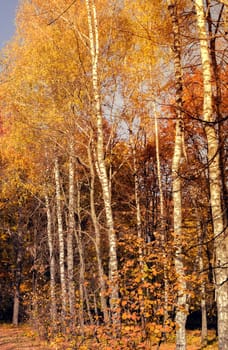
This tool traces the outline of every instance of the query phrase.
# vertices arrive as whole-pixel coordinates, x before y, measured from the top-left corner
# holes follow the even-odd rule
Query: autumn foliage
[[[191,315],[197,329],[203,324],[194,314],[206,315],[208,327],[216,327],[216,313],[214,275],[214,232],[210,191],[210,161],[207,156],[208,145],[205,130],[206,124],[203,116],[204,90],[195,12],[190,1],[158,1],[117,1],[23,0],[17,11],[15,36],[1,52],[0,93],[1,126],[0,139],[1,161],[0,204],[0,301],[0,321],[29,322],[42,339],[67,345],[69,349],[149,349],[168,341],[174,342],[173,334],[178,328],[175,317],[178,312],[188,313],[187,327],[191,327]],[[225,223],[227,196],[227,91],[226,87],[227,75],[224,23],[225,6],[218,1],[211,1],[214,7],[210,21],[219,27],[216,50],[218,74],[213,76],[213,126],[218,136],[221,174],[221,197]],[[180,35],[180,63],[182,67],[181,90],[182,153],[176,177],[181,181],[181,236],[174,230],[175,206],[173,190],[173,162],[178,118],[177,85],[174,66],[175,46],[170,8],[175,3]],[[174,259],[181,259],[184,273],[181,280]],[[178,299],[181,292],[186,296],[186,305],[180,306]]]

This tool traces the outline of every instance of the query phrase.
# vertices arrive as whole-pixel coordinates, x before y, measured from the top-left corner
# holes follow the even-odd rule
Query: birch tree
[[[51,315],[51,320],[53,324],[54,328],[55,328],[57,317],[56,298],[56,294],[55,288],[56,290],[55,283],[55,278],[56,270],[55,261],[54,248],[52,232],[52,227],[51,212],[50,203],[49,199],[48,194],[45,194],[45,203],[47,215],[47,232],[48,242],[49,254],[50,274],[50,289],[51,307],[51,311],[50,309]]]
[[[75,298],[74,275],[74,265],[73,242],[73,238],[75,227],[74,214],[75,208],[74,201],[75,187],[74,183],[75,179],[74,156],[74,143],[72,138],[69,143],[69,194],[68,213],[69,211],[68,218],[68,222],[67,245],[67,266],[68,284],[68,288],[69,308],[71,320],[70,321],[73,327],[75,316]]]
[[[65,320],[67,307],[67,295],[66,282],[65,261],[65,253],[64,242],[63,225],[62,218],[61,197],[60,181],[59,162],[57,157],[55,158],[54,171],[55,178],[56,194],[56,212],[58,227],[59,250],[59,261],[60,275],[61,289],[62,315],[63,321]]]
[[[90,205],[91,217],[95,233],[95,245],[97,262],[98,266],[98,270],[100,289],[100,294],[101,308],[104,316],[104,320],[105,324],[109,324],[110,320],[108,312],[108,310],[106,298],[107,292],[105,282],[105,276],[103,267],[102,263],[101,252],[101,239],[100,228],[96,212],[95,203],[95,172],[94,165],[92,157],[92,138],[87,148],[87,151],[90,171]]]
[[[136,157],[137,141],[136,143],[137,137],[137,133],[136,136],[136,141],[135,139],[134,141],[133,126],[134,121],[132,120],[130,121],[129,130],[129,141],[131,149],[133,161],[134,184],[134,196],[136,211],[136,218],[137,234],[139,247],[138,251],[139,259],[139,266],[140,272],[142,276],[141,279],[143,284],[144,276],[144,272],[143,251],[143,244],[142,223],[141,215],[140,198],[140,181],[138,171],[137,159]],[[145,327],[144,312],[144,298],[143,296],[140,302],[140,313],[142,326]]]
[[[182,96],[183,88],[182,76],[181,57],[181,49],[177,9],[175,1],[169,0],[168,3],[168,7],[172,21],[173,46],[174,60],[176,95],[175,100],[176,98],[176,125],[174,149],[172,164],[172,177],[173,215],[174,243],[175,251],[174,260],[175,266],[178,289],[177,292],[177,303],[175,319],[176,321],[176,349],[182,350],[186,350],[186,334],[185,327],[188,309],[187,305],[186,282],[185,277],[184,262],[182,248],[182,194],[181,185],[180,168],[183,152],[183,117],[182,113],[183,107],[183,100]]]
[[[13,314],[12,321],[13,325],[18,326],[19,321],[19,317],[20,297],[20,288],[22,277],[22,253],[23,255],[22,248],[22,233],[19,229],[16,247],[17,245],[16,255],[16,260],[14,284],[14,288],[13,307]]]
[[[154,104],[154,121],[155,137],[156,155],[156,159],[157,173],[159,190],[160,198],[160,220],[161,240],[163,252],[163,260],[164,268],[163,266],[164,274],[164,311],[163,326],[165,327],[168,320],[168,293],[169,289],[168,282],[168,270],[166,265],[167,263],[166,240],[166,231],[165,216],[164,197],[162,183],[162,176],[161,171],[160,156],[159,133],[159,127],[158,123],[157,112]]]
[[[97,13],[95,3],[93,0],[86,0],[87,15],[89,35],[89,45],[91,58],[92,74],[93,100],[93,108],[96,120],[96,129],[97,133],[96,148],[97,165],[98,175],[101,184],[107,224],[109,244],[109,267],[110,289],[110,306],[113,324],[118,324],[120,321],[119,309],[118,280],[118,267],[117,256],[116,239],[111,202],[111,196],[106,166],[105,162],[104,147],[103,120],[101,106],[101,98],[99,86],[98,68],[99,58],[99,41],[98,28]]]
[[[203,117],[205,124],[205,133],[207,138],[208,154],[209,181],[210,189],[210,202],[212,215],[214,238],[214,251],[215,257],[214,274],[214,278],[218,319],[218,332],[219,350],[228,350],[228,234],[227,227],[225,227],[222,208],[221,189],[221,179],[218,135],[215,129],[213,114],[213,102],[211,64],[210,55],[208,45],[208,38],[206,30],[206,26],[203,0],[195,0],[196,15],[197,21],[198,33],[200,41],[200,49],[202,66],[203,84],[204,95],[203,96]]]

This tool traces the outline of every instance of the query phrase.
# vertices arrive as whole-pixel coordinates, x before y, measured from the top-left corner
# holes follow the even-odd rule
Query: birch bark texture
[[[161,242],[163,250],[163,263],[164,285],[164,310],[163,325],[165,329],[165,327],[169,317],[168,312],[168,299],[169,295],[168,274],[167,261],[168,261],[167,257],[166,244],[166,233],[165,212],[164,199],[162,183],[161,165],[160,160],[160,156],[159,133],[159,128],[156,108],[155,107],[155,102],[153,106],[154,118],[155,141],[156,153],[156,159],[157,173],[158,183],[160,198],[160,224],[161,238]]]
[[[13,325],[18,326],[19,321],[19,317],[20,297],[20,289],[22,274],[22,258],[23,254],[22,249],[22,233],[19,229],[18,235],[16,247],[17,247],[16,254],[16,261],[14,283],[14,289],[13,308],[13,314],[12,321]]]
[[[101,185],[106,217],[106,222],[108,231],[109,247],[109,260],[110,306],[113,324],[120,324],[118,285],[118,269],[117,256],[116,239],[111,202],[111,196],[104,154],[103,133],[103,120],[101,108],[101,98],[99,89],[98,74],[99,44],[98,26],[96,6],[94,0],[86,0],[87,17],[89,33],[89,44],[92,68],[92,78],[93,94],[94,110],[96,121],[97,140],[96,145],[96,153],[98,169],[98,175]]]
[[[72,139],[70,139],[69,146],[69,192],[68,215],[68,221],[67,244],[67,271],[68,293],[69,302],[70,320],[71,326],[73,326],[75,319],[75,296],[74,275],[74,266],[73,243],[73,237],[75,229],[75,222],[74,218],[75,206],[75,202],[74,198],[75,194],[75,173],[74,150],[74,143]]]
[[[141,281],[143,285],[144,279],[144,269],[143,248],[143,244],[142,223],[141,213],[140,200],[140,191],[139,178],[137,161],[136,154],[136,147],[137,149],[136,141],[134,141],[133,128],[133,120],[131,120],[131,124],[129,128],[130,145],[133,159],[134,184],[134,192],[136,212],[137,232],[138,242],[139,248],[138,246],[139,265],[141,277]],[[145,327],[144,310],[145,309],[144,302],[144,298],[142,295],[142,299],[140,301],[140,314],[142,327]]]
[[[56,192],[56,211],[58,227],[59,249],[59,259],[60,279],[61,287],[62,309],[62,315],[63,321],[64,321],[66,317],[67,303],[67,294],[66,283],[65,262],[65,256],[64,241],[63,226],[62,217],[61,198],[60,179],[59,166],[59,162],[57,157],[55,158],[54,171],[55,180]]]
[[[202,66],[204,96],[203,101],[203,117],[205,124],[205,131],[207,139],[208,153],[209,182],[210,188],[210,202],[212,215],[214,238],[214,251],[215,257],[214,276],[216,299],[218,318],[218,340],[219,350],[228,350],[228,232],[227,227],[225,227],[222,208],[221,185],[221,178],[219,154],[219,147],[218,136],[213,121],[213,103],[211,63],[208,42],[208,37],[206,29],[206,24],[203,0],[195,0],[196,16],[200,43],[200,47]]]
[[[95,245],[97,262],[98,266],[98,270],[100,290],[100,296],[101,308],[104,316],[104,320],[105,324],[109,324],[110,322],[106,297],[107,293],[105,281],[105,276],[103,267],[102,263],[101,252],[101,237],[99,224],[96,212],[95,201],[95,171],[93,162],[92,157],[92,151],[91,149],[92,145],[92,141],[91,139],[87,149],[87,150],[90,172],[90,205],[91,217],[95,233]]]
[[[176,125],[174,149],[172,164],[172,186],[173,208],[174,248],[175,246],[174,262],[178,288],[177,295],[177,300],[175,320],[176,322],[176,350],[186,350],[186,330],[185,328],[188,310],[186,288],[187,288],[185,276],[184,263],[184,258],[182,250],[182,193],[180,171],[180,166],[182,158],[183,148],[183,118],[182,114],[183,106],[183,100],[182,96],[183,92],[181,59],[181,47],[176,2],[172,0],[168,0],[168,8],[172,21],[173,46],[175,78],[176,96],[175,100],[176,114]]]
[[[47,234],[48,242],[49,254],[50,274],[50,289],[51,307],[50,312],[51,310],[51,320],[55,328],[56,323],[57,319],[56,297],[55,288],[55,276],[56,270],[55,261],[54,248],[52,232],[52,225],[51,212],[50,203],[49,199],[48,194],[45,194],[45,201],[47,220]]]
[[[142,226],[141,212],[140,203],[140,196],[139,179],[137,162],[136,155],[136,150],[137,146],[136,145],[136,141],[134,141],[133,130],[133,119],[129,128],[130,142],[131,149],[133,160],[134,183],[134,194],[135,200],[136,214],[137,230],[137,234],[139,242],[139,251],[138,249],[139,256],[139,260],[140,270],[143,276],[143,256],[142,241],[143,243]]]

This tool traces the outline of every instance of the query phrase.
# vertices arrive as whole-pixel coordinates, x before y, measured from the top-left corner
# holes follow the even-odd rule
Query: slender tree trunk
[[[164,200],[162,184],[161,167],[160,163],[159,136],[158,127],[157,114],[154,106],[154,114],[155,134],[156,156],[157,170],[158,182],[160,198],[160,220],[161,240],[163,253],[163,257],[164,285],[164,310],[163,327],[165,327],[167,323],[168,319],[168,292],[169,288],[168,283],[168,273],[167,264],[166,243],[166,231],[164,207]],[[166,334],[164,332],[164,338],[166,338]]]
[[[173,186],[173,190],[174,220],[174,238],[175,254],[174,258],[176,274],[177,278],[178,289],[177,294],[176,319],[176,350],[186,350],[186,333],[185,329],[187,314],[187,304],[186,285],[184,267],[182,248],[182,242],[181,238],[182,234],[182,219],[181,188],[181,180],[178,173],[179,171],[179,164],[181,149],[181,139],[180,124],[178,120],[176,123],[176,133],[174,153],[172,168]]]
[[[203,242],[204,244],[203,235],[203,227],[202,227],[199,213],[199,209],[197,205],[195,200],[193,200],[193,204],[195,209],[195,215],[197,224],[198,238],[198,261],[199,275],[201,286],[200,284],[201,302],[201,319],[202,323],[201,330],[201,347],[205,347],[207,344],[208,331],[207,328],[207,318],[206,297],[206,285],[204,268],[203,251]]]
[[[222,96],[222,91],[220,75],[220,67],[217,61],[216,48],[216,39],[220,28],[221,20],[223,12],[227,9],[228,12],[228,4],[226,8],[224,4],[223,4],[220,9],[216,23],[214,31],[213,30],[213,22],[211,14],[210,4],[210,0],[207,0],[207,19],[209,34],[210,52],[211,62],[216,89],[215,87],[214,92],[214,99],[215,111],[217,116],[218,126],[218,141],[220,146],[218,151],[220,152],[219,156],[221,173],[222,189],[221,194],[222,204],[222,208],[225,213],[224,217],[227,225],[228,215],[228,191],[226,177],[225,156],[226,158],[225,148],[224,146],[226,135],[222,134],[222,122],[221,124],[222,118],[221,108]]]
[[[206,283],[204,279],[201,282],[200,290],[201,294],[201,319],[202,323],[201,330],[201,346],[204,347],[207,345],[207,338],[208,334],[207,327],[207,317],[206,298]],[[199,254],[199,269],[201,274],[204,268],[202,253],[202,247],[200,242],[200,249],[201,247]]]
[[[207,139],[208,151],[209,176],[210,192],[210,200],[212,215],[214,238],[215,266],[214,267],[216,300],[218,317],[218,334],[219,350],[228,350],[228,234],[227,229],[224,224],[222,207],[221,190],[221,179],[218,136],[213,123],[213,109],[211,64],[208,46],[208,37],[206,31],[204,8],[203,0],[195,0],[198,30],[199,34],[202,65],[203,81],[204,93],[203,110],[205,125],[205,131]]]
[[[58,227],[59,249],[59,262],[60,272],[61,292],[62,312],[63,322],[65,323],[66,314],[67,306],[67,291],[66,287],[65,268],[65,261],[64,240],[63,227],[62,218],[61,197],[60,183],[59,164],[58,160],[59,159],[55,158],[55,162],[54,173],[55,177],[56,193],[57,218]]]
[[[74,267],[73,244],[73,238],[75,227],[74,213],[75,209],[74,197],[75,193],[75,186],[74,179],[75,175],[74,160],[74,144],[72,140],[70,140],[69,151],[69,198],[68,211],[69,215],[68,220],[67,245],[67,273],[69,303],[70,319],[71,328],[75,322],[75,296],[74,275]]]
[[[13,325],[18,326],[19,320],[19,315],[20,297],[20,286],[19,279],[17,280],[15,280],[14,291],[13,308],[13,317],[12,321]]]
[[[96,118],[97,143],[97,147],[96,151],[98,168],[98,174],[102,189],[103,198],[105,209],[106,219],[108,231],[109,247],[109,262],[110,294],[110,307],[113,324],[120,324],[119,297],[118,270],[116,240],[116,236],[114,228],[113,216],[111,204],[111,200],[109,184],[104,154],[103,135],[103,121],[101,109],[100,97],[98,79],[98,68],[99,48],[98,27],[95,4],[93,0],[86,0],[87,15],[89,32],[89,37],[90,51],[92,63],[92,78],[93,92],[94,110]]]
[[[38,309],[37,290],[37,266],[37,230],[35,226],[34,231],[34,236],[33,241],[34,239],[33,250],[33,258],[32,277],[32,306],[31,304],[32,318],[31,316],[32,325],[36,331],[37,329],[38,331],[38,321],[37,317],[38,313]]]
[[[129,129],[130,139],[130,144],[133,158],[133,162],[134,184],[134,195],[136,210],[136,214],[137,232],[138,240],[139,248],[138,246],[139,262],[139,266],[141,277],[141,281],[143,285],[144,279],[144,275],[143,277],[144,271],[143,252],[142,243],[143,245],[142,229],[141,210],[140,205],[139,180],[137,164],[136,155],[136,146],[133,139],[133,130],[132,132],[133,125],[131,125]],[[141,322],[143,329],[145,328],[144,309],[145,309],[144,304],[144,297],[142,294],[142,297],[140,301],[140,310]]]
[[[135,198],[136,214],[137,230],[137,234],[139,241],[139,261],[141,272],[143,269],[143,261],[142,236],[142,227],[141,212],[140,207],[139,188],[139,181],[137,164],[136,155],[136,147],[133,140],[133,136],[132,125],[129,130],[130,136],[130,144],[133,158],[133,162],[134,182],[134,190]]]
[[[49,198],[47,194],[45,196],[45,201],[47,217],[47,233],[48,241],[49,253],[50,273],[50,289],[51,307],[51,311],[50,309],[51,315],[51,319],[54,330],[56,326],[57,316],[56,302],[55,285],[55,276],[56,270],[55,261],[54,248],[53,243],[52,226],[51,211],[50,207]]]
[[[80,303],[79,318],[82,334],[84,333],[84,303],[85,301],[90,322],[90,324],[93,324],[93,321],[90,309],[89,299],[88,296],[85,280],[85,267],[84,254],[84,250],[82,240],[81,219],[81,203],[80,205],[81,199],[80,186],[78,182],[77,184],[77,207],[78,225],[76,236],[77,244],[78,244],[79,258],[80,263],[79,276],[79,287]]]
[[[16,264],[14,282],[14,291],[13,310],[13,316],[12,321],[13,325],[18,326],[19,320],[20,297],[20,286],[21,282],[22,264],[22,241],[21,243],[22,237],[22,233],[20,232],[18,233],[17,242],[17,251]]]
[[[79,255],[79,264],[80,262],[79,271],[79,317],[80,331],[83,336],[84,334],[84,328],[85,324],[84,315],[84,290],[85,278],[84,280],[85,268],[84,263],[82,242],[81,239],[81,233],[80,222],[78,225],[78,229],[75,235],[76,235],[76,238],[78,247]]]
[[[181,51],[179,33],[179,29],[176,5],[173,0],[168,0],[168,6],[172,20],[173,32],[173,44],[174,60],[175,74],[176,96],[176,129],[174,150],[172,166],[172,173],[173,187],[172,191],[173,199],[174,240],[175,252],[174,260],[178,287],[177,295],[176,318],[176,350],[186,350],[186,332],[185,328],[188,309],[187,302],[186,285],[184,265],[184,259],[182,251],[182,200],[181,179],[179,174],[180,170],[180,164],[182,159],[183,143],[183,126],[182,113],[183,105],[182,94],[183,90],[182,79],[181,56]]]
[[[201,284],[201,319],[202,323],[201,330],[201,346],[204,347],[207,345],[208,330],[207,327],[207,317],[206,298],[206,285],[205,281],[202,281]],[[202,269],[203,268],[202,259],[200,259],[199,264],[200,269]]]
[[[96,253],[98,268],[99,281],[101,293],[100,292],[101,308],[104,316],[104,320],[105,324],[109,324],[110,320],[108,312],[106,297],[107,291],[106,293],[105,276],[104,271],[102,263],[100,248],[100,231],[99,224],[97,218],[95,206],[95,200],[94,196],[95,188],[95,174],[93,162],[92,163],[91,145],[89,145],[88,148],[88,155],[90,170],[90,204],[91,216],[95,232],[95,245]]]

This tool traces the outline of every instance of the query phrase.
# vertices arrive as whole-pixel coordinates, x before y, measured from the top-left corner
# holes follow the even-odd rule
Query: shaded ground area
[[[201,334],[200,330],[196,330],[192,331],[187,331],[187,350],[200,350],[202,349],[201,345]],[[215,332],[214,330],[209,330],[208,333],[208,342],[207,346],[203,348],[205,350],[218,350],[218,346],[216,337]],[[168,342],[160,345],[159,350],[175,350],[176,346],[175,345],[175,334],[172,334],[169,338]],[[148,350],[158,350],[158,349],[157,345],[151,344],[153,345],[148,346]]]
[[[26,326],[14,327],[10,325],[0,325],[0,350],[55,350],[59,349],[64,350],[68,350],[77,349],[82,350],[115,349],[107,345],[107,347],[101,346],[102,344],[97,344],[95,340],[85,341],[83,345],[71,346],[63,341],[61,342],[54,342],[48,346],[47,343],[41,341],[29,327],[30,326]],[[187,346],[187,350],[200,350],[200,331],[188,331],[187,334],[188,345]],[[204,350],[217,350],[218,346],[216,341],[215,332],[209,331],[208,341],[208,345]],[[167,344],[161,344],[158,350],[175,350],[175,338],[170,339]],[[144,350],[156,350],[158,349],[157,345],[153,341],[149,341],[145,345]]]
[[[201,344],[201,334],[200,330],[196,330],[192,331],[187,331],[187,350],[202,350]],[[208,333],[208,345],[202,349],[207,350],[218,350],[218,346],[215,331],[213,330],[209,330]],[[167,343],[163,344],[160,345],[159,350],[175,350],[176,346],[175,345],[175,334],[173,334],[170,338]],[[148,350],[158,350],[158,349],[157,345],[151,344],[153,345],[148,346]]]
[[[24,326],[22,327],[15,327],[7,325],[0,325],[0,350],[46,350],[51,349],[44,344],[46,343],[43,343],[33,334],[29,328]]]

